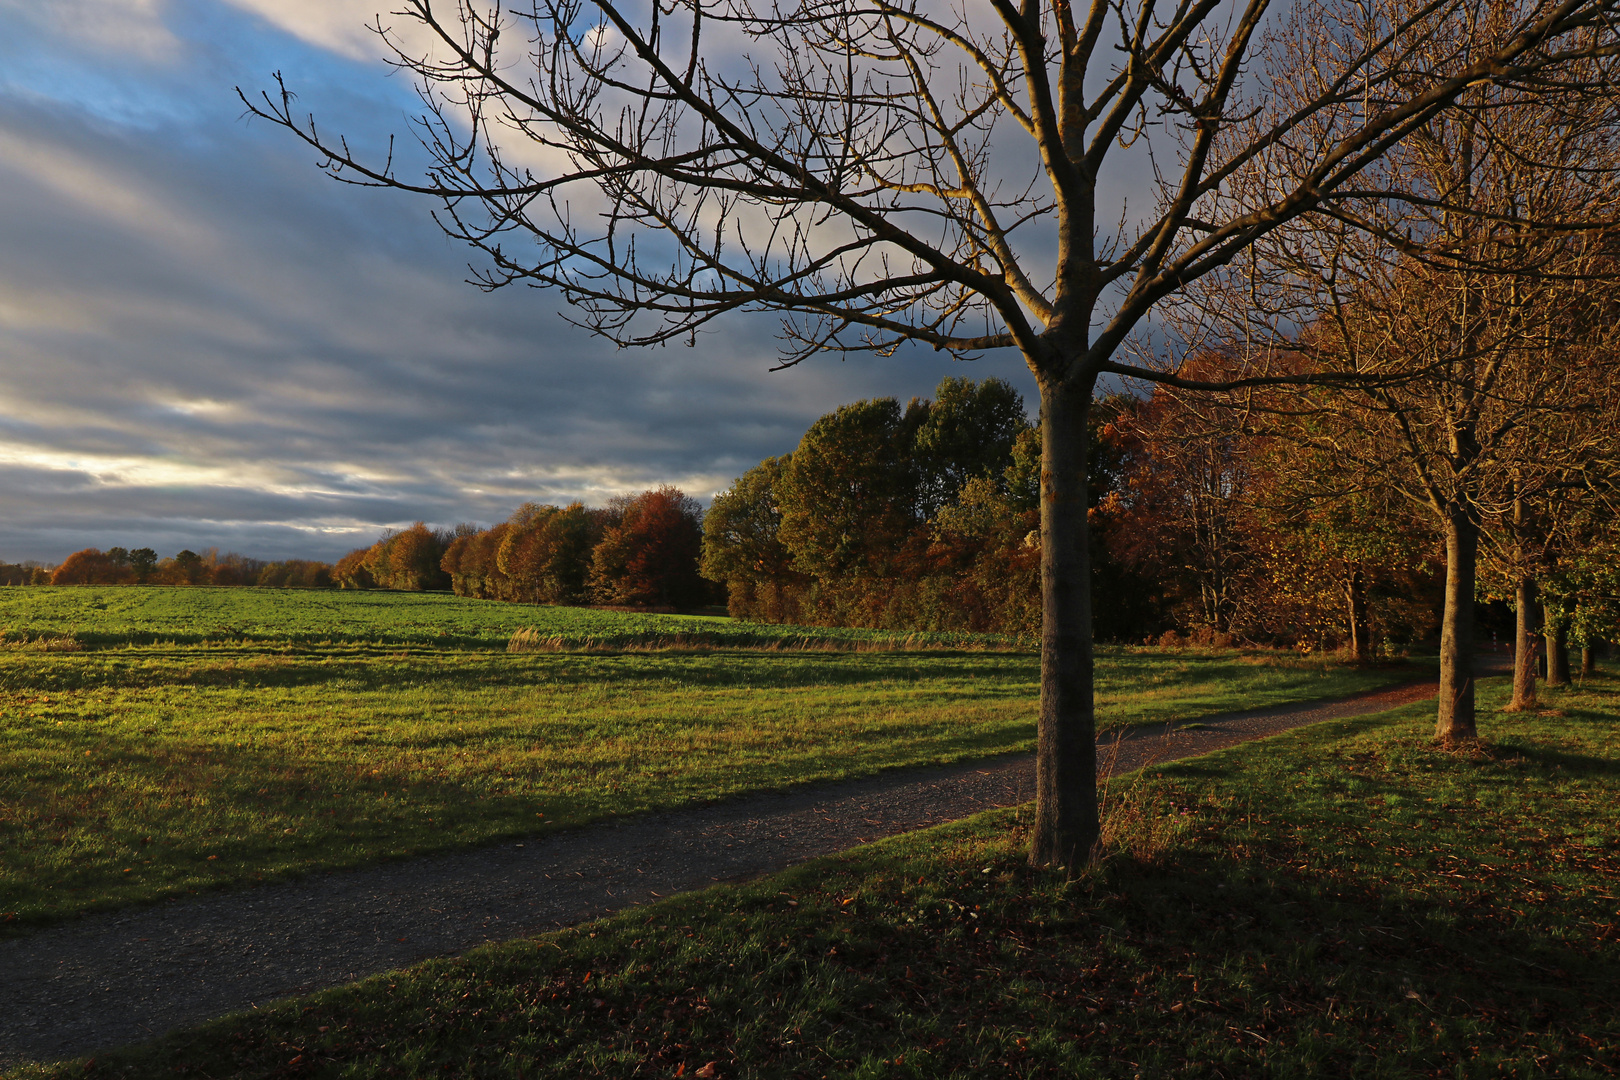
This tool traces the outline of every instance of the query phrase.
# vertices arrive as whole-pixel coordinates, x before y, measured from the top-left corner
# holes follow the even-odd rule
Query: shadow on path
[[[357,870],[329,873],[227,894],[176,900],[149,908],[95,915],[0,944],[0,1063],[57,1060],[151,1038],[171,1029],[494,941],[550,930],[683,890],[755,875],[880,838],[1033,798],[1033,755],[1015,755],[944,768],[909,770],[755,796],[709,806],[604,823],[565,833]],[[1378,712],[1434,696],[1434,684],[1425,680],[1333,701],[1210,716],[1177,728],[1134,729],[1103,739],[1099,755],[1116,773],[1206,752],[1303,725]]]

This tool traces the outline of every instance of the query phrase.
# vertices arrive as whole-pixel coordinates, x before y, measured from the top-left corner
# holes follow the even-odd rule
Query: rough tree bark
[[[1547,686],[1567,686],[1571,683],[1567,627],[1555,611],[1543,606],[1543,634],[1545,651],[1547,659]]]
[[[1539,644],[1536,616],[1540,609],[1536,596],[1536,581],[1527,575],[1519,579],[1516,590],[1516,626],[1512,699],[1507,707],[1510,712],[1535,708],[1537,704],[1537,685],[1536,656]]]
[[[1474,597],[1480,527],[1468,507],[1452,507],[1445,528],[1447,571],[1440,650],[1441,668],[1435,737],[1445,745],[1454,745],[1477,738],[1474,704],[1475,613]]]
[[[1362,569],[1358,568],[1351,573],[1347,586],[1347,595],[1351,652],[1356,662],[1362,664],[1370,663],[1372,658],[1371,630],[1364,575]]]
[[[1041,539],[1043,623],[1040,706],[1037,745],[1036,807],[1030,858],[1040,864],[1075,867],[1087,864],[1100,833],[1096,789],[1094,670],[1087,507],[1088,443],[1087,421],[1093,392],[1093,379],[1042,385]]]

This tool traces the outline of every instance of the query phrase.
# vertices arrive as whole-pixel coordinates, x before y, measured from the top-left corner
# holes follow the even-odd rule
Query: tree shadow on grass
[[[754,883],[678,897],[540,940],[501,945],[210,1025],[134,1052],[104,1056],[86,1074],[110,1076],[182,1063],[200,1073],[272,1074],[296,1054],[313,1075],[666,1076],[713,1061],[719,1076],[1355,1076],[1544,1074],[1604,1076],[1620,1065],[1612,1003],[1620,988],[1613,952],[1566,918],[1512,919],[1513,897],[1417,895],[1375,875],[1321,875],[1297,868],[1313,853],[1281,843],[1245,847],[1212,832],[1152,863],[1120,857],[1075,881],[1027,866],[1016,812],[1005,812],[823,859]]]
[[[1531,763],[1543,771],[1561,770],[1568,775],[1580,777],[1620,777],[1620,760],[1577,753],[1532,743],[1509,739],[1501,741],[1493,748],[1498,759],[1515,759]]]

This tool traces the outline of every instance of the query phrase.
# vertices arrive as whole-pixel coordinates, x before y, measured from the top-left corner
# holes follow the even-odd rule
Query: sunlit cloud
[[[377,34],[379,25],[405,51],[418,55],[427,55],[437,42],[412,18],[395,14],[399,5],[375,0],[225,0],[231,5],[257,17],[306,43],[352,60],[373,60],[394,55],[393,49]]]

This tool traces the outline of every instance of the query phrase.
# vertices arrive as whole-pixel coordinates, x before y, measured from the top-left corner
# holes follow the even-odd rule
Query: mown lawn
[[[1547,693],[1548,711],[1515,717],[1490,713],[1506,696],[1499,680],[1483,692],[1485,747],[1446,753],[1429,743],[1430,709],[1417,705],[1372,718],[1328,723],[1159,769],[1114,794],[1117,840],[1104,865],[1074,881],[1025,865],[1020,812],[1002,812],[858,849],[744,886],[721,887],[629,911],[574,929],[420,965],[81,1063],[21,1071],[18,1076],[611,1077],[1298,1077],[1605,1077],[1620,1071],[1620,900],[1620,681],[1602,676],[1582,690]]]
[[[1022,652],[657,651],[523,654],[442,648],[296,647],[202,645],[50,652],[24,646],[0,650],[0,934],[99,908],[525,835],[596,819],[889,768],[964,760],[1032,747],[1038,658]],[[1114,650],[1103,654],[1099,702],[1105,722],[1144,723],[1354,692],[1414,675],[1404,669],[1359,670],[1286,656]]]

